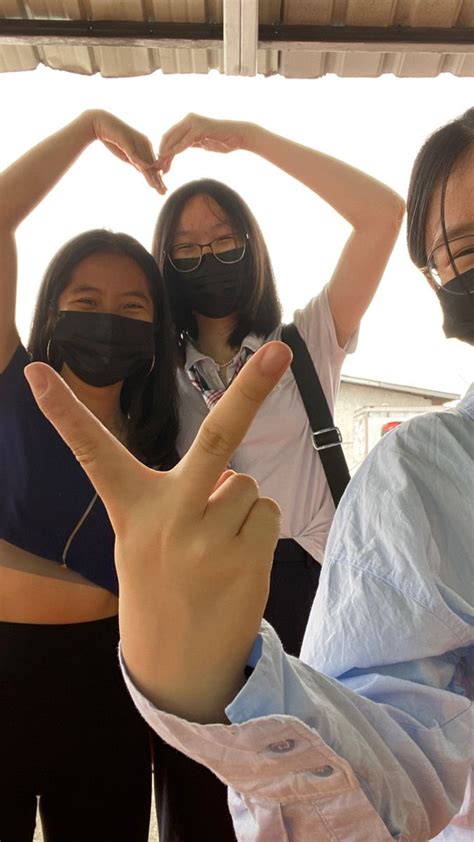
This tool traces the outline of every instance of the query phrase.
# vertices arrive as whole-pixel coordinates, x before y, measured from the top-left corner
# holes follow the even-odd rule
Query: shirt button
[[[330,776],[333,774],[334,770],[330,765],[325,765],[327,766],[320,767],[314,770],[312,773],[318,777],[325,778]]]
[[[282,740],[278,742],[270,744],[268,747],[271,752],[276,753],[285,753],[291,751],[294,747],[294,740]]]

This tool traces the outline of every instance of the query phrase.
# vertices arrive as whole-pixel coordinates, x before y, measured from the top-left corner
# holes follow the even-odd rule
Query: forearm
[[[55,185],[85,148],[95,139],[94,130],[94,111],[86,111],[65,127],[49,137],[30,150],[0,174],[0,226],[3,231],[14,231],[18,226]]]
[[[357,231],[375,230],[393,220],[396,231],[404,211],[404,203],[400,196],[388,187],[365,173],[337,159],[316,150],[291,141],[254,124],[247,123],[242,134],[242,148],[259,155],[301,182],[324,200]]]

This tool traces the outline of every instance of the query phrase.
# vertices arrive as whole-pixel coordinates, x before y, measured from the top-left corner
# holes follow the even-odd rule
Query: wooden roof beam
[[[224,71],[226,75],[232,75],[255,76],[257,72],[258,11],[258,0],[224,0],[223,16],[224,52]]]

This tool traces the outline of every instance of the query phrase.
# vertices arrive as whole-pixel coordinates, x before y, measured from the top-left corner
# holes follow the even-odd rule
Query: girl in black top
[[[15,230],[90,143],[97,139],[121,159],[134,165],[161,194],[164,190],[160,177],[148,168],[155,158],[149,140],[105,111],[89,111],[40,144],[0,174],[0,470],[3,484],[0,511],[0,835],[1,842],[31,842],[38,800],[46,842],[145,842],[148,838],[151,778],[148,730],[128,698],[117,666],[117,585],[113,556],[113,535],[105,510],[80,466],[32,402],[22,369],[31,358],[50,362],[96,417],[147,465],[165,466],[174,446],[177,429],[174,383],[174,353],[169,330],[170,321],[162,281],[153,258],[133,238],[101,230],[84,233],[64,246],[50,264],[39,294],[27,351],[21,344],[15,322],[16,261]]]

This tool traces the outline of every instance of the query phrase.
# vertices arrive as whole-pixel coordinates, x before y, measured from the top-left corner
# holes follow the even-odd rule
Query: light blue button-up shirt
[[[153,729],[172,745],[210,767],[229,787],[229,801],[238,840],[247,842],[302,842],[343,840],[373,842],[393,839],[420,842],[434,837],[445,842],[474,842],[474,799],[472,794],[474,650],[474,391],[473,387],[457,408],[415,417],[384,437],[357,472],[345,494],[334,519],[318,592],[308,625],[300,661],[285,654],[274,631],[264,622],[252,654],[253,674],[226,711],[230,725],[197,725],[157,710],[124,675],[135,703]]]

